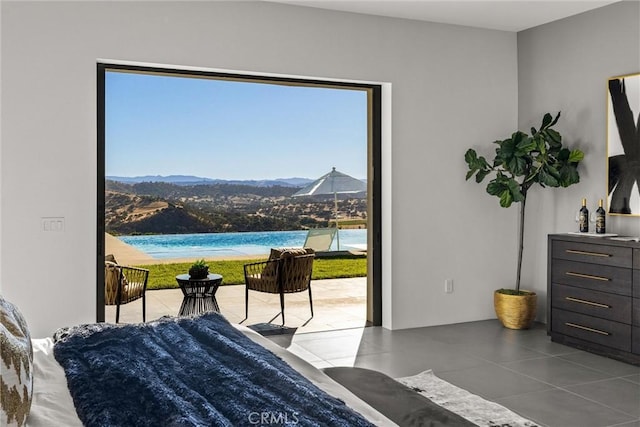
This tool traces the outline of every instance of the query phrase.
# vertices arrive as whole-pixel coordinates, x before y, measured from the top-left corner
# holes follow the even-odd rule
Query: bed
[[[387,426],[391,425],[422,426],[461,426],[474,425],[381,373],[357,368],[335,368],[322,371],[246,327],[231,324],[219,313],[208,313],[193,317],[166,317],[150,322],[130,325],[98,323],[60,329],[52,337],[31,340],[26,323],[17,308],[0,296],[0,346],[2,353],[0,425],[21,426],[205,426],[282,425],[321,426]]]
[[[62,329],[52,337],[31,340],[25,320],[17,308],[0,296],[0,343],[2,347],[2,388],[14,391],[2,393],[2,408],[0,424],[38,426],[123,425],[262,425],[267,424],[332,425],[395,425],[391,421],[311,365],[242,325],[232,325],[221,315],[211,312],[198,317],[164,318],[138,325],[91,324]],[[228,359],[226,365],[219,364],[213,358]],[[240,371],[231,372],[235,364]]]

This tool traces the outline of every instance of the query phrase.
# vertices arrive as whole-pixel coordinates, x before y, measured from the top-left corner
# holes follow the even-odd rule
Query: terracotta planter
[[[505,327],[512,329],[528,329],[534,321],[536,315],[537,299],[537,295],[533,292],[523,290],[522,292],[529,292],[525,295],[511,295],[502,293],[499,291],[494,291],[494,307],[497,317]]]

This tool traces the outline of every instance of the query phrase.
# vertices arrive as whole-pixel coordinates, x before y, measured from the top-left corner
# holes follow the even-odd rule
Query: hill
[[[215,179],[186,175],[171,175],[167,176],[157,175],[147,175],[145,176],[128,177],[108,176],[106,178],[107,180],[121,183],[132,184],[147,182],[148,183],[168,183],[178,185],[198,185],[219,184],[244,185],[258,187],[283,186],[286,187],[302,187],[312,182],[312,180],[307,178],[283,178],[271,180],[229,180]]]
[[[213,228],[208,220],[182,207],[156,197],[145,196],[107,191],[105,197],[106,206],[105,219],[105,227],[107,232],[115,234],[154,234],[207,232]]]
[[[291,198],[292,194],[297,191],[296,187],[273,186],[265,187],[242,184],[229,184],[211,183],[195,185],[180,185],[164,182],[151,182],[129,183],[106,181],[105,216],[106,231],[111,234],[158,234],[295,230],[318,227],[326,227],[333,216],[333,197],[311,198]],[[366,220],[366,199],[355,198],[351,195],[342,195],[339,200],[340,211],[344,219]]]

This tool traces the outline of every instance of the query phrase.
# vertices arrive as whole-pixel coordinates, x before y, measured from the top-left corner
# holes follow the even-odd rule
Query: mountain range
[[[155,175],[146,175],[144,176],[128,177],[110,176],[106,176],[107,181],[108,180],[131,184],[146,182],[160,182],[171,183],[177,185],[194,185],[217,184],[246,185],[250,186],[263,187],[279,186],[290,187],[302,187],[314,181],[307,178],[298,178],[298,177],[269,180],[231,180],[215,179],[186,175],[171,175],[167,176]]]

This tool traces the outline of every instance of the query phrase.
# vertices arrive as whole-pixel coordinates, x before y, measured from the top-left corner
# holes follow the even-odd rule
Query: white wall
[[[519,127],[524,130],[538,125],[544,113],[562,111],[562,116],[557,128],[563,136],[564,143],[585,151],[585,159],[579,168],[581,182],[566,189],[534,189],[529,194],[530,201],[527,205],[525,260],[523,267],[523,284],[538,291],[541,302],[546,302],[547,234],[578,230],[574,217],[583,197],[587,198],[590,210],[596,208],[598,199],[606,200],[607,186],[606,171],[607,81],[609,77],[640,72],[640,1],[618,3],[518,33],[519,99]],[[607,216],[607,231],[634,236],[640,235],[640,217]],[[539,304],[538,320],[545,320],[545,305]]]
[[[3,2],[2,7],[2,85],[1,238],[2,292],[22,308],[35,336],[50,334],[56,327],[95,321],[96,217],[96,62],[98,58],[316,77],[389,82],[392,88],[391,125],[391,173],[385,176],[383,203],[391,203],[386,251],[388,277],[384,284],[392,295],[385,300],[386,327],[403,328],[493,318],[491,290],[511,284],[515,273],[516,210],[504,210],[475,183],[465,182],[464,152],[470,146],[487,148],[487,142],[512,130],[517,125],[517,93],[516,34],[511,33],[377,17],[258,2]],[[61,216],[66,218],[65,233],[41,233],[40,217]],[[444,279],[454,278],[455,293],[444,295]]]

